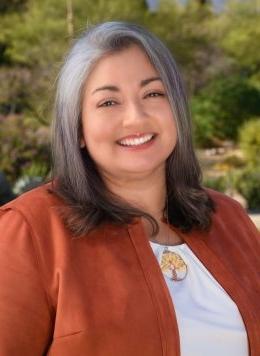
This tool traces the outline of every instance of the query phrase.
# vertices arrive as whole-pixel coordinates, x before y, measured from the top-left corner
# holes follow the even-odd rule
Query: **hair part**
[[[194,228],[203,229],[209,228],[211,220],[211,213],[214,209],[214,205],[211,199],[201,185],[201,172],[192,144],[190,116],[184,86],[177,66],[169,50],[155,35],[138,25],[125,22],[107,22],[89,28],[73,45],[65,60],[58,79],[55,108],[56,114],[53,124],[52,131],[53,175],[56,183],[53,187],[53,191],[64,199],[66,203],[64,218],[66,224],[74,235],[83,235],[96,228],[106,222],[117,224],[130,224],[135,217],[144,217],[152,223],[154,235],[158,230],[158,226],[154,218],[145,212],[135,208],[118,196],[109,191],[104,182],[86,148],[81,149],[80,144],[82,133],[81,110],[85,83],[91,71],[97,62],[105,56],[124,49],[133,44],[139,45],[145,52],[159,74],[165,87],[176,123],[177,131],[177,143],[166,163],[166,178],[168,206],[167,218],[170,223],[184,231],[189,231]]]

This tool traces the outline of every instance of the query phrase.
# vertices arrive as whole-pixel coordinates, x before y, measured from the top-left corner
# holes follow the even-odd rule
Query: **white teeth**
[[[130,139],[126,139],[119,141],[119,145],[120,144],[124,146],[137,146],[145,143],[149,141],[153,138],[154,135],[152,134],[148,134],[143,136],[142,137]]]

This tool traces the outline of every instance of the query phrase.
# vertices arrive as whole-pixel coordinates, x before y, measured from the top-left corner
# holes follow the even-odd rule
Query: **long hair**
[[[175,61],[167,47],[154,35],[140,26],[132,23],[124,22],[106,22],[89,28],[73,45],[65,60],[58,79],[56,101],[56,114],[53,122],[52,139],[53,165],[53,176],[55,180],[54,191],[65,200],[68,210],[64,217],[66,224],[74,235],[82,235],[106,222],[117,224],[129,224],[136,217],[145,217],[152,223],[154,234],[159,230],[156,222],[149,214],[134,207],[108,190],[106,186],[86,148],[80,149],[80,142],[82,135],[81,115],[84,86],[89,74],[96,63],[105,55],[122,50],[133,44],[139,45],[144,51],[158,72],[165,87],[177,127],[177,143],[166,163],[167,211],[169,223],[185,231],[189,231],[194,228],[205,230],[210,226],[211,218],[211,213],[214,209],[213,202],[201,186],[201,171],[195,155],[192,142],[190,116],[186,95],[181,77]]]

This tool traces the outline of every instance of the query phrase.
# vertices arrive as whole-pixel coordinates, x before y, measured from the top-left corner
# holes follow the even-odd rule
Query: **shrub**
[[[204,146],[216,139],[225,140],[230,139],[236,141],[239,127],[247,120],[251,117],[260,115],[260,91],[254,87],[249,83],[248,79],[237,75],[232,77],[224,78],[220,77],[213,81],[202,90],[192,101],[192,109],[194,120],[195,140],[198,145]]]
[[[210,147],[215,145],[213,143],[215,134],[214,123],[214,116],[207,113],[210,111],[210,102],[206,98],[202,99],[199,97],[194,97],[191,102],[191,108],[193,116],[194,136],[195,142],[198,147]]]
[[[239,193],[241,193],[246,199],[247,200],[249,209],[260,209],[260,167],[256,168],[251,167],[247,167],[239,172],[236,176],[234,180],[234,184]]]
[[[239,144],[249,165],[258,166],[260,165],[260,118],[255,118],[243,124],[239,131]]]
[[[219,176],[221,177],[205,177],[203,181],[203,185],[206,187],[213,189],[220,192],[225,192],[226,188],[227,188],[227,184],[226,180],[224,176]]]
[[[0,150],[0,170],[5,173],[10,182],[14,182],[19,177],[23,175],[28,175],[32,176],[42,174],[47,174],[50,170],[49,130],[47,127],[39,126],[38,122],[27,118],[21,115],[12,115],[14,116],[9,116],[0,121],[0,139],[1,143]]]
[[[244,160],[236,155],[235,156],[234,154],[227,157],[223,160],[223,164],[225,164],[231,168],[242,168],[245,164]]]

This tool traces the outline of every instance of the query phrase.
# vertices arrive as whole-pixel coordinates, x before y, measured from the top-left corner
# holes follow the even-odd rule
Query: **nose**
[[[125,111],[123,117],[123,126],[126,127],[136,126],[142,124],[144,120],[148,117],[147,113],[144,109],[140,102],[139,103],[137,99],[127,103],[125,107]]]

